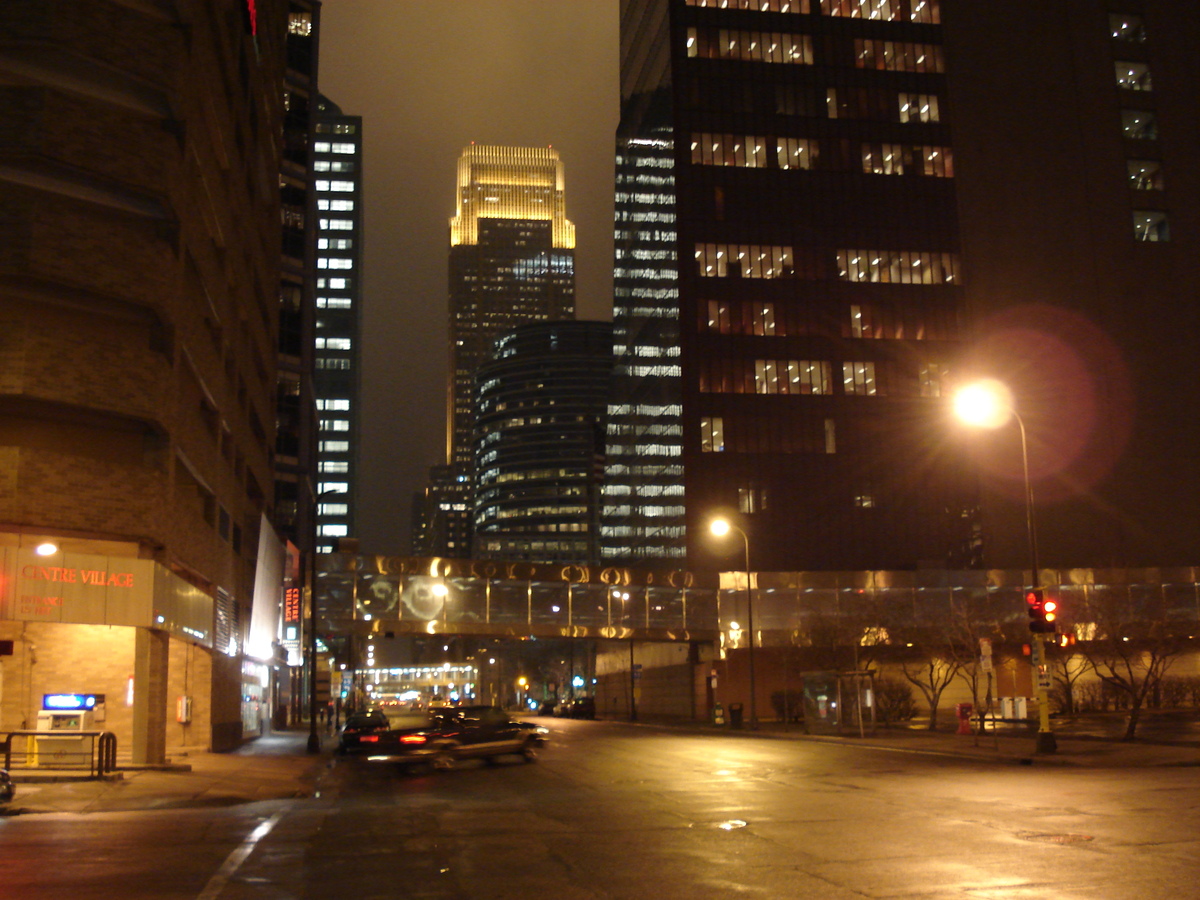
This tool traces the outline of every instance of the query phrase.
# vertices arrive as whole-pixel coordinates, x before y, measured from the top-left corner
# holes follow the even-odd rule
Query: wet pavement
[[[334,763],[335,738],[323,737],[321,753],[307,753],[308,731],[285,731],[262,736],[229,753],[191,752],[174,754],[166,767],[142,768],[118,765],[118,771],[99,779],[42,770],[15,770],[16,798],[0,809],[0,816],[40,813],[75,813],[205,807],[313,796]],[[710,726],[705,724],[642,720],[636,723],[640,728],[735,734],[746,739],[834,742],[850,748],[968,758],[999,765],[1080,766],[1103,768],[1131,768],[1157,766],[1200,766],[1200,713],[1151,716],[1137,741],[1119,741],[1123,728],[1121,716],[1099,717],[1053,723],[1058,750],[1053,754],[1035,753],[1035,734],[1025,729],[979,735],[914,727],[878,730],[872,735],[810,735],[797,726],[786,729],[778,723],[762,723],[757,730]],[[598,720],[594,727],[604,728],[625,720]],[[544,724],[553,726],[554,719],[543,719]]]

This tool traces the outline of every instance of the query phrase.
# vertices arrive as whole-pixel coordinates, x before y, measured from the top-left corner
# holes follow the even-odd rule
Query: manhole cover
[[[1082,834],[1064,833],[1020,832],[1017,837],[1025,841],[1059,844],[1068,844],[1094,841],[1093,836]]]

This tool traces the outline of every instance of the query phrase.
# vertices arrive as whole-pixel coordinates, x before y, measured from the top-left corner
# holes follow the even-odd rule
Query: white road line
[[[232,851],[198,896],[196,900],[216,900],[226,885],[255,847],[257,843],[271,831],[284,814],[280,811],[258,825],[237,848]]]

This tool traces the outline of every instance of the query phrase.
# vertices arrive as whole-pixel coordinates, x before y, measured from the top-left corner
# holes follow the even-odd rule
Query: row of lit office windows
[[[820,140],[779,136],[772,141],[768,136],[721,133],[693,133],[691,137],[691,160],[693,164],[755,168],[775,167],[788,170],[814,170],[840,171],[848,167],[841,151],[822,157]],[[857,156],[864,174],[915,174],[936,177],[953,177],[952,150],[947,146],[868,142],[859,145]],[[773,142],[775,150],[774,155],[767,151]]]
[[[837,279],[853,282],[904,284],[961,284],[958,254],[934,251],[837,249],[835,253]],[[773,245],[697,243],[694,253],[699,275],[705,277],[763,279],[793,278],[798,276],[793,246]],[[801,271],[800,277],[815,279],[826,277],[827,268],[812,266]]]
[[[886,21],[904,21],[923,24],[940,24],[940,0],[819,0],[814,4],[807,0],[685,0],[686,5],[703,8],[732,9],[780,13],[809,14],[815,10],[826,16],[857,18]]]
[[[707,358],[698,364],[699,390],[705,393],[747,393],[771,395],[831,395],[833,391],[832,362],[825,360]],[[879,378],[888,364],[871,361],[843,361],[841,365],[841,392],[848,396],[883,396],[889,394],[888,385]],[[946,369],[941,363],[924,363],[918,369],[914,392],[923,397],[940,397]],[[901,384],[907,390],[913,389]]]
[[[867,339],[950,340],[957,339],[959,333],[957,316],[953,308],[900,309],[880,304],[849,304],[847,317],[830,324],[824,315],[825,310],[814,310],[807,304],[799,307],[781,306],[772,301],[709,301],[699,309],[701,330],[731,335],[779,336],[783,337],[818,334]]]
[[[687,55],[692,58],[812,65],[814,61],[812,36],[806,34],[722,29],[689,28],[686,35]],[[857,68],[939,75],[945,71],[944,56],[940,46],[933,44],[884,40],[856,39],[853,46],[853,64]]]

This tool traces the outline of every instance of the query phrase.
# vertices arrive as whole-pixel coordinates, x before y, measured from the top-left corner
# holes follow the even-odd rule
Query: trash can
[[[737,729],[742,728],[743,720],[743,703],[731,703],[729,706],[729,711],[730,727]]]
[[[958,722],[958,727],[956,733],[959,735],[971,735],[970,719],[973,709],[972,703],[959,703],[955,705],[955,711]]]

